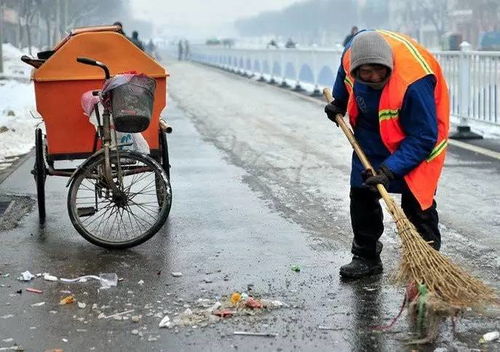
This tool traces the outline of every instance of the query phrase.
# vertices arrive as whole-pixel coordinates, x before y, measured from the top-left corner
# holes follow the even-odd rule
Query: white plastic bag
[[[131,145],[125,146],[120,147],[121,150],[130,150],[139,152],[145,154],[149,154],[150,150],[149,146],[144,138],[141,133],[134,133],[120,132],[116,132],[117,144],[133,143]]]

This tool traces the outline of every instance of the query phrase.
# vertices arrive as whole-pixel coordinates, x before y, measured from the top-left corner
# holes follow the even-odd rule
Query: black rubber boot
[[[383,270],[383,266],[379,256],[374,259],[369,259],[354,255],[351,263],[344,265],[340,268],[340,275],[344,278],[352,279],[356,279],[381,273]]]

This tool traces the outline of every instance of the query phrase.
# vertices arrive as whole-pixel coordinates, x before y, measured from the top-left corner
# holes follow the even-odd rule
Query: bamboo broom
[[[402,242],[402,260],[396,276],[396,281],[404,284],[415,283],[425,286],[430,294],[442,305],[449,308],[450,312],[454,310],[461,310],[468,307],[480,308],[489,304],[498,304],[498,298],[494,290],[462,269],[441,253],[430,246],[420,235],[414,226],[408,219],[402,209],[398,206],[382,184],[378,184],[377,188],[396,224],[398,234]],[[375,171],[356,140],[352,132],[343,119],[343,115],[337,114],[336,121],[346,136],[365,169],[370,169],[375,176]],[[328,103],[333,101],[331,91],[327,87],[322,92]]]

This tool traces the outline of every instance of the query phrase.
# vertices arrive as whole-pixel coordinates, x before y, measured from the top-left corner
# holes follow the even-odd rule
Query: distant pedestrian
[[[182,40],[179,40],[178,43],[178,60],[181,61],[183,60],[184,50],[184,48]]]
[[[139,36],[138,31],[133,31],[132,33],[132,37],[130,39],[137,47],[144,51],[144,45],[140,39],[139,40]]]
[[[278,48],[279,48],[278,44],[277,43],[273,38],[267,45],[266,48],[268,48],[273,47],[277,49]]]
[[[289,38],[285,45],[286,48],[296,48],[296,43],[290,38]]]
[[[126,36],[124,31],[123,30],[123,26],[121,22],[119,21],[117,21],[113,23],[113,25],[119,27],[119,30],[117,32],[125,36]]]
[[[351,29],[351,33],[346,36],[343,42],[343,46],[346,47],[348,43],[349,43],[359,30],[357,26],[353,26]]]

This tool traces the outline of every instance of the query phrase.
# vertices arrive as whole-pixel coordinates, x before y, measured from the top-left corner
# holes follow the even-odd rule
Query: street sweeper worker
[[[382,244],[379,240],[383,232],[383,214],[376,185],[382,183],[390,193],[400,193],[402,209],[424,239],[438,251],[441,244],[441,237],[438,225],[438,214],[434,197],[444,161],[448,138],[449,122],[449,100],[446,82],[439,64],[429,51],[410,38],[402,34],[383,30],[367,30],[358,33],[344,51],[332,93],[334,100],[324,108],[328,118],[334,122],[337,114],[348,114],[351,127],[358,142],[376,171],[376,175],[365,170],[356,154],[353,153],[352,161],[350,197],[350,214],[354,237],[352,243],[352,261],[340,268],[340,276],[347,278],[357,278],[381,273],[383,268],[380,258]]]

